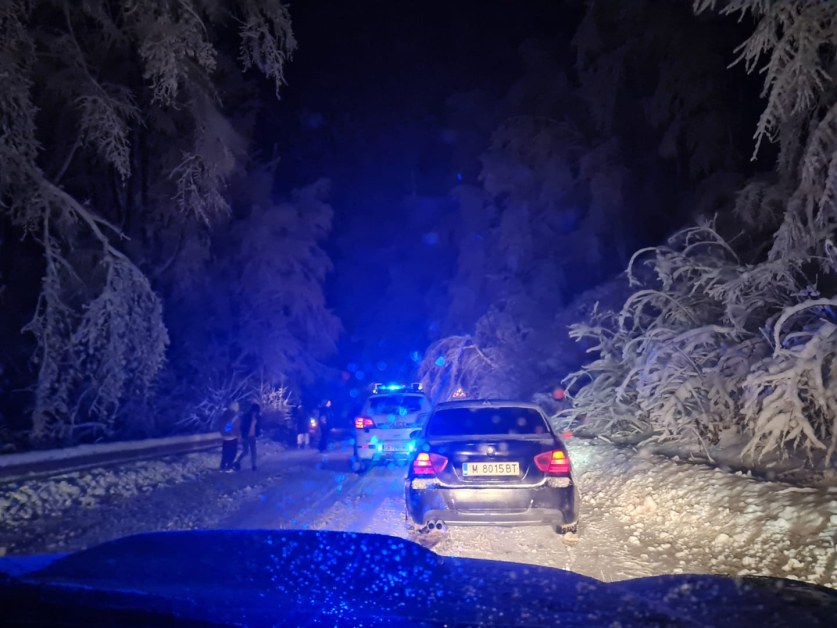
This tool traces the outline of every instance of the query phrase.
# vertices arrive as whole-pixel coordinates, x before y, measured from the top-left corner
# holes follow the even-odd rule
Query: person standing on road
[[[257,466],[256,438],[260,433],[260,405],[254,402],[243,416],[241,422],[242,448],[241,452],[235,462],[235,467],[238,471],[241,467],[241,463],[249,450],[252,470],[256,472]]]
[[[232,401],[229,406],[222,414],[219,421],[219,430],[222,440],[222,450],[220,470],[225,472],[229,471],[233,471],[234,467],[236,454],[241,431],[239,412],[240,408],[238,401]]]
[[[297,449],[303,449],[308,447],[310,440],[309,432],[310,426],[309,420],[301,404],[294,409],[294,417],[297,433]]]
[[[331,400],[327,400],[320,406],[319,413],[320,438],[318,446],[319,451],[323,452],[327,450],[333,414]]]

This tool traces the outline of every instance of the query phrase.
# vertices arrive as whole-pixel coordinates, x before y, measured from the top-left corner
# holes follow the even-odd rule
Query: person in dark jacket
[[[235,462],[235,469],[240,469],[242,461],[249,450],[252,470],[256,472],[257,466],[256,437],[260,434],[260,405],[254,402],[244,414],[241,421],[242,450]]]
[[[318,446],[319,451],[323,452],[327,450],[330,431],[333,417],[332,402],[328,399],[320,406],[318,416],[320,431],[320,440]]]
[[[225,472],[234,470],[235,459],[239,440],[241,432],[240,427],[240,418],[239,413],[240,407],[238,401],[233,401],[219,418],[218,427],[222,440],[222,453],[220,466],[220,470]]]

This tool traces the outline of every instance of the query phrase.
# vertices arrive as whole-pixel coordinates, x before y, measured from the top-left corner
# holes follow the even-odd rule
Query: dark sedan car
[[[557,533],[577,532],[579,496],[566,448],[552,430],[542,410],[536,404],[504,401],[459,401],[438,404],[419,435],[415,454],[411,458],[405,483],[407,514],[418,528],[444,529],[446,525],[517,525],[521,524],[552,525]]]

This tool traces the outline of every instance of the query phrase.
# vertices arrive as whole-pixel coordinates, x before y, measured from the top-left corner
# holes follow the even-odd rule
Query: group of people
[[[219,418],[219,430],[222,440],[222,453],[220,467],[221,472],[231,472],[241,469],[241,462],[249,452],[252,471],[257,471],[257,461],[256,440],[261,431],[261,417],[259,404],[253,402],[246,412],[240,414],[240,405],[238,401],[233,401]],[[243,446],[239,455],[238,453],[239,440]]]
[[[246,411],[242,413],[239,401],[233,401],[221,415],[218,422],[218,430],[222,439],[222,447],[220,469],[223,473],[240,470],[242,461],[249,452],[252,471],[257,471],[257,461],[256,439],[261,434],[261,415],[259,403],[252,403]],[[311,432],[318,432],[318,450],[327,451],[333,415],[332,403],[329,399],[320,405],[315,418],[308,415],[301,405],[294,406],[292,415],[296,430],[296,442],[298,450],[311,446]],[[243,446],[239,454],[239,441]]]

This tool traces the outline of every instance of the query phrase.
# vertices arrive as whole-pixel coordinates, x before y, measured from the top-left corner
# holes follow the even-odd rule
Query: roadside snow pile
[[[128,535],[151,531],[229,527],[233,516],[243,507],[262,503],[266,494],[287,471],[286,460],[289,452],[279,444],[266,441],[259,443],[259,472],[251,472],[248,467],[238,473],[222,473],[218,471],[219,452],[195,453],[151,461],[126,464],[120,468],[112,467],[54,477],[48,482],[29,481],[12,492],[7,485],[0,485],[1,498],[16,501],[25,500],[31,510],[36,503],[44,515],[32,514],[29,519],[0,522],[0,555],[24,555],[72,552]],[[67,486],[84,489],[85,493],[78,493]]]
[[[162,459],[133,462],[118,466],[104,467],[66,473],[39,480],[30,480],[0,484],[0,525],[7,527],[21,526],[36,518],[56,515],[70,509],[94,507],[106,499],[117,497],[130,497],[148,493],[158,488],[196,479],[202,475],[214,470],[217,465],[217,453],[202,453],[179,456],[169,461]]]
[[[675,573],[693,573],[700,570],[736,575],[782,576],[837,588],[837,489],[830,487],[804,488],[781,483],[760,481],[740,473],[733,474],[703,466],[679,463],[656,456],[638,454],[608,446],[573,440],[570,444],[571,457],[582,492],[583,508],[605,508],[630,531],[628,543],[642,548],[650,560],[668,560],[676,564]]]
[[[41,479],[16,481],[0,484],[0,527],[11,528],[23,525],[36,519],[58,515],[71,509],[90,508],[112,499],[146,495],[158,489],[198,479],[208,474],[217,474],[219,455],[216,450],[161,458],[70,472]],[[270,456],[284,450],[284,446],[266,439],[258,444],[260,456]]]

